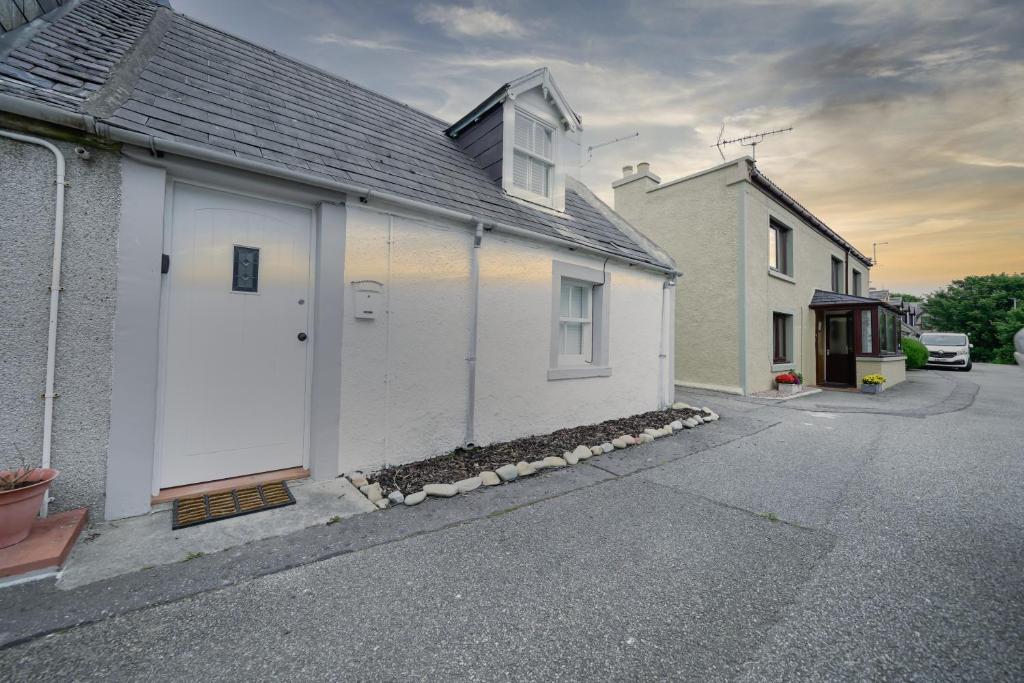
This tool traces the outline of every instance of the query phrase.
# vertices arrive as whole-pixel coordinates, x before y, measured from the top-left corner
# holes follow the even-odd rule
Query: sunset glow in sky
[[[1024,271],[1024,4],[1018,1],[924,0],[698,0],[691,2],[501,2],[469,4],[242,0],[171,0],[176,10],[391,96],[453,122],[507,80],[546,64],[585,123],[586,144],[598,144],[639,130],[640,137],[595,151],[581,178],[610,203],[610,184],[624,164],[645,161],[666,181],[722,162],[713,145],[724,122],[726,138],[764,129],[793,126],[795,131],[771,138],[757,149],[759,168],[869,256],[873,242],[881,242],[871,285],[923,294],[964,275]]]

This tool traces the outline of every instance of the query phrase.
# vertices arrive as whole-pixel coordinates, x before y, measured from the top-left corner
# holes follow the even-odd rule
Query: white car
[[[969,372],[972,367],[970,351],[973,346],[966,334],[956,333],[937,333],[930,332],[922,334],[919,341],[928,349],[928,355],[927,366],[934,367],[951,367]]]

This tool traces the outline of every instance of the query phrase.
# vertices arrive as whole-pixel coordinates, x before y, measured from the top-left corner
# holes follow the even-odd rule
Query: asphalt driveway
[[[1024,675],[1024,368],[977,365],[972,373],[913,372],[908,386],[874,397],[826,393],[784,403],[680,393],[721,413],[718,423],[523,482],[412,508],[369,514],[184,563],[64,591],[16,588],[0,592],[0,671],[14,680],[219,678],[543,680],[673,678],[700,680],[833,679],[1014,680]]]

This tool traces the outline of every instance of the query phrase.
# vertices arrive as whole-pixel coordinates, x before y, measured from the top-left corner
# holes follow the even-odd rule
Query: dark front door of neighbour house
[[[853,314],[849,312],[842,313],[826,313],[825,318],[826,337],[825,344],[825,383],[830,385],[851,386],[855,385],[855,362],[853,328]]]

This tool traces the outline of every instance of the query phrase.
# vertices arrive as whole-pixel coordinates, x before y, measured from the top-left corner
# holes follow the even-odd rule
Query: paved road
[[[1024,373],[1021,368],[976,365],[973,373],[912,373],[912,382],[880,403],[861,396],[829,394],[781,404],[689,394],[720,411],[722,422],[574,468],[443,502],[375,514],[177,566],[178,577],[162,570],[48,596],[35,614],[25,592],[0,593],[10,608],[0,615],[0,638],[13,644],[0,651],[0,678],[19,680],[174,680],[186,678],[396,679],[451,678],[477,680],[617,679],[768,680],[817,679],[1022,680],[1024,674]],[[36,638],[61,623],[90,622]]]

